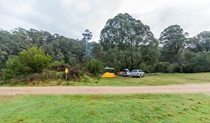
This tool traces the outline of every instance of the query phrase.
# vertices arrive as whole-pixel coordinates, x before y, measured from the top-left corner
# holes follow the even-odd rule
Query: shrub
[[[41,73],[43,69],[43,68],[47,67],[47,66],[51,61],[51,56],[47,55],[44,54],[44,50],[41,48],[33,47],[31,48],[23,51],[19,53],[19,55],[12,58],[9,58],[7,62],[6,63],[6,69],[4,71],[5,79],[9,79],[14,77],[22,75],[26,75],[36,73]]]
[[[96,75],[102,71],[103,67],[103,65],[101,61],[97,59],[94,59],[92,60],[87,64],[87,68],[90,72],[91,73],[95,75]]]
[[[81,78],[81,81],[79,82],[88,83],[98,83],[98,80],[89,76],[85,75]]]
[[[139,67],[140,69],[146,73],[152,73],[153,71],[153,67],[151,66],[147,66],[144,64],[139,65],[142,67]]]
[[[64,61],[54,61],[54,62],[49,64],[48,67],[51,71],[52,70],[59,72],[64,72],[65,70],[65,68],[70,68],[69,64],[65,64]]]
[[[86,68],[79,65],[77,65],[71,68],[69,68],[69,71],[67,76],[67,80],[80,81],[81,78],[85,75],[91,76],[90,75],[90,74],[88,70]],[[65,75],[63,72],[63,76],[65,79]]]
[[[173,72],[173,65],[172,65],[168,62],[158,62],[154,67],[154,71],[156,72],[169,73]]]
[[[20,85],[20,83],[27,85],[27,84],[31,84],[35,83],[38,84],[40,82],[45,82],[43,83],[47,82],[47,83],[51,81],[52,80],[59,80],[64,79],[63,74],[63,72],[60,72],[52,71],[48,69],[45,69],[41,72],[43,73],[35,73],[25,76],[19,76],[15,78],[6,80],[4,82],[5,84],[16,85],[16,84]]]

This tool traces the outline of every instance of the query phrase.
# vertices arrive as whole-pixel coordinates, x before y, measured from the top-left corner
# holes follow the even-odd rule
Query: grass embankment
[[[99,83],[84,83],[86,82],[80,83],[76,82],[72,84],[74,85],[78,85],[85,86],[83,85],[94,86],[153,86],[164,85],[181,84],[206,83],[210,83],[210,73],[200,73],[186,74],[182,74],[177,73],[173,74],[158,74],[154,75],[152,74],[144,76],[146,77],[140,78],[123,77],[111,78],[99,78],[101,79],[97,82]]]
[[[73,96],[67,95],[59,96],[47,95],[35,96],[37,95],[13,96],[0,96],[0,123],[18,123],[22,122],[33,123],[65,123],[69,122],[80,123],[86,122],[90,123],[117,122],[129,122],[133,123],[142,122],[164,122],[169,123],[180,122],[187,123],[210,122],[210,116],[209,112],[210,108],[210,96],[197,94],[198,95],[171,95],[167,94],[157,95],[149,95],[146,94],[142,95],[71,95]]]

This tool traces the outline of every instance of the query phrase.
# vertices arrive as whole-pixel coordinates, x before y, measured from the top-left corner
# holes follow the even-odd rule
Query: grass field
[[[55,96],[51,95],[42,95],[40,96],[32,95],[4,96],[0,96],[0,122],[3,123],[103,123],[112,122],[117,123],[121,122],[132,123],[140,123],[138,122],[147,123],[175,123],[179,122],[186,123],[193,123],[210,122],[210,96],[198,94],[194,95],[172,95],[168,94],[156,95],[149,95],[145,94],[143,95],[59,95]]]
[[[83,82],[83,83],[76,82],[71,85],[75,85],[86,86],[84,85],[93,86],[146,86],[144,85],[149,86],[167,85],[176,84],[181,84],[200,83],[210,83],[210,73],[200,73],[186,74],[182,74],[177,73],[173,74],[158,74],[154,75],[152,74],[144,76],[146,77],[140,78],[123,77],[111,78],[100,78],[98,82],[99,83],[87,83]]]

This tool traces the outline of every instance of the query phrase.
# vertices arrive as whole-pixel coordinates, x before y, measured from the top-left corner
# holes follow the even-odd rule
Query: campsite
[[[0,123],[206,123],[210,122],[210,16],[210,0],[204,0],[201,1],[195,0],[106,0],[15,0],[1,0],[0,9],[0,107]]]

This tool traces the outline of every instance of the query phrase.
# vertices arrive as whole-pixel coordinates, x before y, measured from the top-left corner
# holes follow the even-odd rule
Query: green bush
[[[79,65],[76,65],[76,66],[69,68],[69,71],[67,75],[67,80],[80,81],[81,79],[84,75],[88,75],[89,77],[90,74],[88,70],[84,67]],[[63,71],[63,76],[65,79],[65,74]]]
[[[55,61],[51,63],[48,65],[48,68],[52,68],[58,66],[60,66],[64,64],[64,61]]]
[[[188,61],[184,66],[184,72],[190,73],[194,72],[192,73],[203,72],[210,72],[210,52],[200,52],[196,54],[195,55],[195,56],[189,59],[189,63]]]
[[[65,64],[64,61],[55,61],[53,62],[48,65],[48,69],[60,72],[64,72],[65,70],[65,68],[70,68],[69,64]]]
[[[186,64],[183,66],[184,73],[193,73],[194,72],[193,69],[194,69],[192,65]]]
[[[84,75],[81,79],[80,83],[81,82],[86,83],[98,83],[98,80],[94,78],[87,75]]]
[[[9,58],[7,62],[6,63],[6,69],[5,69],[3,74],[5,79],[9,79],[22,75],[27,75],[35,73],[41,73],[44,67],[45,69],[47,66],[51,61],[51,56],[47,55],[45,55],[44,50],[41,48],[33,47],[31,48],[23,51],[19,53],[19,55],[12,58]]]
[[[91,73],[95,75],[96,75],[101,72],[103,68],[103,64],[100,60],[96,59],[91,60],[87,65],[87,68],[90,72]]]
[[[146,73],[152,73],[153,71],[153,67],[151,66],[147,66],[144,64],[139,65],[142,67],[139,67],[140,69]]]
[[[47,82],[47,83],[51,81],[52,80],[59,80],[64,79],[63,74],[63,72],[60,72],[52,71],[48,69],[45,69],[41,72],[43,73],[35,73],[25,76],[19,76],[15,78],[6,80],[5,79],[4,84],[15,85],[20,85],[21,83],[25,85],[28,85],[34,83],[45,82],[43,83]]]
[[[165,73],[169,73],[173,72],[174,68],[173,69],[173,65],[172,65],[168,62],[158,62],[154,67],[154,72],[160,72]]]

